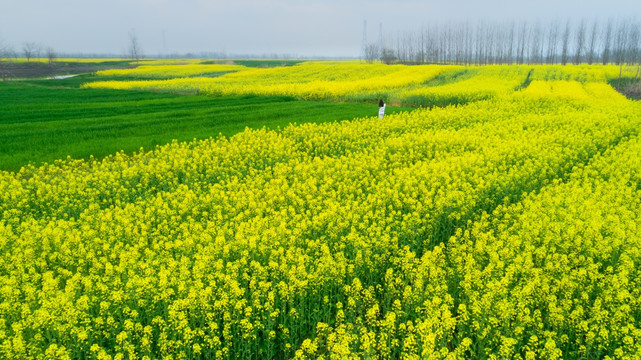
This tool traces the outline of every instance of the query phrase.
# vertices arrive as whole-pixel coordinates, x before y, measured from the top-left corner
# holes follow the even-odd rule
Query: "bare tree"
[[[531,39],[529,48],[530,52],[529,56],[530,62],[535,64],[542,62],[541,54],[542,44],[540,24],[536,22],[533,26],[531,30]]]
[[[52,47],[51,48],[50,46],[45,49],[45,54],[48,60],[49,65],[53,65],[53,64],[57,58],[57,55],[55,51]]]
[[[372,43],[365,45],[365,50],[364,54],[366,62],[369,63],[373,63],[379,56],[380,51],[377,44]]]
[[[42,54],[43,54],[44,49],[43,45],[39,44],[37,44],[37,45],[34,52],[34,58],[39,59],[40,59]]]
[[[494,44],[494,48],[492,52],[493,63],[500,64],[504,62],[504,48],[505,50],[504,44],[506,41],[506,35],[504,30],[499,23],[493,26],[493,32],[495,40]]]
[[[473,44],[472,25],[468,20],[465,25],[465,61],[466,65],[470,65],[472,63],[473,49]]]
[[[512,23],[509,26],[509,30],[508,41],[506,42],[507,50],[507,63],[511,65],[514,61],[514,52],[515,30],[516,32],[515,26],[516,26],[514,22],[510,22]]]
[[[424,29],[421,29],[420,35],[420,39],[417,39],[418,43],[419,42],[417,45],[418,48],[417,61],[419,64],[424,64],[426,59],[425,46],[425,33]]]
[[[626,57],[628,48],[627,44],[629,39],[628,36],[629,29],[628,27],[628,23],[622,20],[618,25],[616,30],[615,41],[614,55],[616,64],[620,65],[626,62]]]
[[[476,37],[476,54],[475,56],[476,60],[476,64],[478,65],[482,64],[482,57],[484,45],[485,45],[483,37],[484,31],[484,25],[481,21],[477,24]]]
[[[493,40],[492,33],[491,24],[487,24],[484,29],[484,33],[482,35],[484,42],[482,57],[484,65],[490,64],[494,39]]]
[[[587,58],[587,63],[591,65],[595,60],[596,55],[595,51],[598,38],[598,21],[595,19],[592,26],[592,30],[590,35],[590,39],[588,43]]]
[[[548,64],[552,64],[556,62],[557,50],[558,45],[559,29],[559,24],[556,20],[550,24],[549,32],[548,30],[547,47],[546,61]]]
[[[12,77],[12,70],[11,63],[13,59],[16,55],[12,47],[4,41],[5,40],[0,39],[0,77],[2,81],[6,81]]]
[[[525,50],[527,46],[528,36],[527,38],[528,33],[528,29],[527,22],[523,22],[519,36],[518,54],[517,63],[522,64],[525,62]]]
[[[562,65],[566,65],[568,61],[568,57],[570,32],[570,24],[569,19],[566,23],[566,25],[565,29],[563,33],[561,43],[562,41],[561,58],[561,63]]]
[[[39,46],[37,43],[33,42],[25,42],[22,47],[22,51],[28,63],[29,63],[31,58],[35,56],[39,53]]]
[[[135,60],[137,64],[139,61],[143,56],[143,51],[134,30],[132,29],[129,33],[129,41],[128,54],[130,58],[134,60]]]
[[[403,51],[400,38],[400,30],[397,34],[396,39],[396,54],[395,56],[398,61],[402,62],[404,61],[402,51],[403,53]]]
[[[446,42],[445,35],[445,31],[437,28],[435,34],[437,40],[435,53],[437,62],[445,62],[445,58],[446,48],[445,46]]]
[[[492,64],[496,64],[500,62],[501,55],[502,39],[502,35],[500,29],[497,24],[493,24],[488,27],[488,63]]]
[[[405,54],[406,62],[410,63],[415,60],[415,56],[416,48],[415,50],[414,45],[413,34],[410,32],[406,32],[403,38],[404,50]]]
[[[585,35],[586,29],[585,20],[582,20],[579,25],[576,31],[576,50],[574,60],[574,64],[580,64],[582,59],[582,54],[585,44]]]
[[[631,23],[629,32],[628,57],[628,62],[631,64],[636,64],[637,68],[634,80],[638,80],[641,75],[641,24],[637,23]]]
[[[463,51],[463,38],[462,36],[463,34],[460,27],[458,27],[453,29],[452,34],[453,49],[454,61],[456,64],[460,64],[461,62]]]
[[[628,39],[628,25],[625,21],[621,21],[617,28],[615,39],[615,47],[614,52],[615,62],[619,67],[619,75],[617,83],[617,90],[621,90],[621,83],[623,68],[625,63],[627,59],[627,47],[626,47]]]
[[[13,57],[11,56],[12,50],[9,44],[7,44],[4,40],[0,38],[0,60],[7,58],[7,59]]]
[[[612,33],[612,29],[613,25],[611,20],[609,20],[606,26],[606,27],[603,39],[602,63],[603,65],[607,65],[610,61],[611,49]]]

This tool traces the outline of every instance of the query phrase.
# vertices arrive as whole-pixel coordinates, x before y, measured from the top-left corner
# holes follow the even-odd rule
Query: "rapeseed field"
[[[617,74],[615,66],[520,66],[508,67],[396,66],[339,64],[304,64],[278,69],[242,69],[201,83],[203,91],[213,95],[252,94],[352,101],[377,97],[427,99],[424,108],[378,118],[370,117],[332,123],[291,125],[279,130],[248,129],[233,136],[169,144],[132,155],[116,153],[103,160],[61,160],[41,166],[26,166],[15,172],[0,172],[0,357],[8,359],[471,359],[635,359],[641,356],[641,215],[641,105],[617,93],[607,82]],[[194,86],[199,80],[186,78],[166,81],[89,83],[87,87],[167,90]],[[450,102],[429,102],[458,96],[465,100]]]

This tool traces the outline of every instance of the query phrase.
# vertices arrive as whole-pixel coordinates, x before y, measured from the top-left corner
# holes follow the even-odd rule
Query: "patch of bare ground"
[[[635,83],[627,86],[622,89],[621,92],[627,97],[631,99],[640,100],[641,100],[641,82],[637,82]]]

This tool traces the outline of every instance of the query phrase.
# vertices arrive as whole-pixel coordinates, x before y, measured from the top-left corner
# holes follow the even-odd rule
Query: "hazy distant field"
[[[327,62],[268,68],[208,64],[170,65],[102,72],[64,80],[17,81],[0,85],[0,167],[14,171],[0,171],[0,359],[78,358],[95,359],[361,359],[566,359],[639,358],[641,346],[641,103],[626,98],[609,84],[620,74],[617,66],[453,66],[437,65],[415,66]],[[388,107],[385,119],[376,118],[378,99],[407,108]],[[48,165],[19,167],[29,161]]]

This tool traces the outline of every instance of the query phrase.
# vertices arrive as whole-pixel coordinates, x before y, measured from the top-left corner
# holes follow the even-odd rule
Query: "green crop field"
[[[0,170],[17,170],[28,163],[39,164],[65,158],[87,158],[92,155],[98,158],[123,150],[130,153],[141,148],[149,149],[175,140],[182,141],[215,137],[220,134],[230,136],[245,129],[266,127],[270,129],[282,128],[291,123],[320,122],[343,120],[376,115],[378,107],[374,104],[364,104],[300,101],[284,96],[259,97],[247,96],[215,98],[203,96],[188,96],[136,91],[60,88],[68,81],[73,87],[78,81],[72,78],[61,80],[44,80],[27,82],[0,83]],[[390,112],[399,112],[403,108],[391,108]]]

